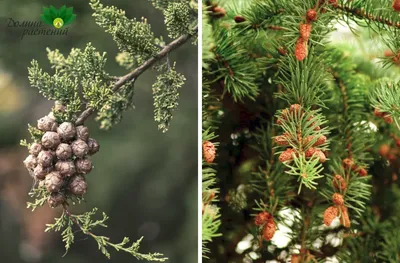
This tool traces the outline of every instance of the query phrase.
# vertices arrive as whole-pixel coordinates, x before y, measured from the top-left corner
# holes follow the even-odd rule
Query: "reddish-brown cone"
[[[316,151],[316,149],[312,147],[310,147],[305,153],[305,157],[309,158],[313,156]]]
[[[314,154],[315,155],[319,158],[320,163],[322,163],[326,162],[327,159],[324,153],[320,150],[316,150]]]
[[[347,187],[347,185],[344,179],[341,175],[336,174],[334,177],[333,181],[333,185],[335,189],[339,190],[340,188],[343,192]]]
[[[303,61],[307,56],[307,42],[303,40],[305,39],[299,38],[296,44],[295,51],[295,56],[298,61]]]
[[[312,21],[316,21],[317,19],[317,13],[315,9],[309,9],[306,14],[307,21],[312,22]]]
[[[380,111],[379,109],[375,108],[374,110],[374,114],[375,116],[380,118],[384,116],[385,113]]]
[[[352,169],[354,166],[354,162],[353,160],[349,158],[345,158],[343,161],[343,166],[348,169],[348,168]]]
[[[301,259],[301,256],[298,254],[294,254],[291,256],[291,260],[290,263],[300,263]]]
[[[212,163],[214,161],[216,154],[216,152],[215,147],[213,143],[209,141],[204,141],[202,145],[203,153],[204,160],[208,163]]]
[[[362,176],[367,176],[368,174],[367,170],[365,168],[361,168],[358,172],[359,175]]]
[[[327,141],[327,137],[323,135],[321,135],[317,140],[314,145],[314,146],[318,146],[323,144]]]
[[[289,148],[290,149],[287,149],[283,152],[281,153],[279,157],[279,161],[282,162],[289,161],[293,159],[293,155],[294,153],[293,149]]]
[[[391,115],[389,114],[384,114],[383,117],[383,119],[386,123],[391,124],[393,123],[393,119]]]
[[[309,40],[312,28],[312,25],[310,24],[305,24],[301,23],[300,26],[300,36],[303,40],[307,42]]]
[[[271,217],[264,226],[263,231],[263,237],[266,241],[270,241],[273,237],[276,231],[276,225],[272,217]]]
[[[240,16],[235,16],[234,19],[236,23],[241,23],[246,21],[246,19],[244,17]]]
[[[258,213],[254,220],[255,224],[258,226],[260,226],[266,223],[267,223],[267,222],[271,217],[271,215],[267,212],[265,211]]]
[[[324,223],[326,226],[330,226],[333,220],[339,215],[339,211],[337,207],[335,206],[330,206],[325,210],[323,218],[324,219]]]
[[[285,135],[282,135],[274,137],[274,140],[276,144],[283,146],[285,146],[289,144],[288,142],[288,138],[287,135],[283,134]]]
[[[340,205],[338,206],[344,205],[344,199],[343,195],[342,195],[338,193],[334,193],[332,197],[332,202],[336,205]]]

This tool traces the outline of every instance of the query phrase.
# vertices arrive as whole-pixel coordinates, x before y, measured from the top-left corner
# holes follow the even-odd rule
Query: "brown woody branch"
[[[116,81],[112,90],[116,92],[125,84],[130,81],[134,81],[143,73],[152,66],[158,61],[168,55],[172,51],[183,45],[185,43],[194,35],[192,34],[186,34],[176,39],[167,45],[157,54],[143,63],[143,64],[131,72],[121,77]],[[92,107],[87,107],[80,115],[77,119],[76,125],[82,125],[86,119],[95,111]],[[194,32],[197,32],[198,28],[196,25]]]

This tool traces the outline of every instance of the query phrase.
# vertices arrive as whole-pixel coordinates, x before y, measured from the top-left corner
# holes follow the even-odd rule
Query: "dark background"
[[[197,47],[188,43],[170,56],[177,63],[177,70],[186,76],[187,81],[181,91],[181,97],[170,130],[165,134],[157,130],[157,124],[153,119],[153,106],[151,86],[155,80],[155,73],[147,72],[139,78],[135,86],[136,109],[125,113],[123,121],[108,132],[99,130],[98,124],[91,119],[88,123],[92,136],[100,142],[101,150],[92,159],[95,168],[87,178],[89,188],[86,197],[87,203],[72,209],[77,213],[87,211],[95,207],[109,215],[108,228],[94,230],[97,234],[109,236],[115,242],[121,241],[124,235],[134,240],[144,236],[140,252],[159,252],[170,258],[169,262],[197,262],[197,51]],[[135,258],[122,252],[116,252],[110,248],[111,260],[107,260],[97,249],[97,242],[77,232],[75,242],[67,255],[62,258],[64,247],[59,234],[42,233],[45,225],[60,215],[60,211],[45,207],[32,213],[25,207],[32,181],[22,162],[27,155],[26,148],[19,146],[19,139],[28,138],[27,124],[36,125],[36,120],[49,112],[53,104],[38,94],[37,90],[28,86],[27,69],[32,59],[36,59],[44,70],[50,71],[45,49],[49,47],[67,55],[72,47],[84,48],[89,41],[101,52],[106,51],[108,59],[108,71],[113,75],[120,76],[128,72],[116,64],[117,48],[110,35],[97,26],[91,16],[92,12],[87,1],[76,0],[70,1],[0,0],[0,35],[0,262],[58,262],[62,263],[99,262],[138,262]],[[42,7],[51,4],[58,8],[65,4],[73,7],[77,18],[69,27],[68,36],[26,36],[19,40],[23,29],[7,27],[7,19],[38,21]],[[125,1],[121,0],[103,0],[104,5],[114,5],[126,11],[128,17],[146,17],[157,35],[163,35],[169,43],[163,20],[163,15],[146,0]]]

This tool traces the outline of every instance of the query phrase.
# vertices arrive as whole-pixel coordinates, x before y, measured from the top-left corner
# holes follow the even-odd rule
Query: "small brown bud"
[[[348,169],[348,168],[352,169],[355,165],[353,160],[348,158],[345,158],[343,161],[343,166]]]
[[[326,226],[330,226],[333,220],[339,215],[339,211],[337,207],[333,206],[330,206],[325,210],[323,218],[324,219],[324,223]]]
[[[63,161],[59,160],[55,165],[55,167],[56,171],[61,172],[59,173],[63,176],[67,176],[68,177],[73,176],[76,172],[76,170],[75,165],[73,161]]]
[[[89,150],[89,148],[86,142],[82,140],[79,139],[74,141],[71,144],[72,151],[75,156],[79,158],[82,158],[88,154]]]
[[[336,0],[328,0],[328,3],[334,7],[337,7],[338,5],[338,1]]]
[[[31,145],[29,149],[29,153],[34,156],[38,156],[38,155],[42,149],[42,145],[38,143],[35,143],[31,144]]]
[[[69,122],[65,122],[61,124],[60,125],[57,130],[58,133],[60,137],[63,142],[67,142],[71,140],[75,137],[76,133],[76,130],[73,124]]]
[[[81,125],[82,126],[77,126],[76,128],[76,132],[77,138],[82,140],[86,142],[89,138],[89,131],[88,127]]]
[[[240,16],[235,16],[234,19],[236,23],[241,23],[246,21],[246,19],[244,17]]]
[[[276,231],[276,225],[272,217],[271,217],[264,226],[263,231],[263,238],[268,241],[270,241],[273,237]]]
[[[316,150],[314,154],[316,156],[319,158],[320,163],[322,163],[326,162],[327,159],[324,153],[320,150]]]
[[[66,160],[72,157],[72,151],[71,146],[65,143],[61,143],[57,148],[56,151],[56,155],[58,159],[62,160]]]
[[[333,185],[335,189],[339,190],[340,188],[343,192],[347,187],[347,185],[344,179],[341,175],[336,174],[334,177],[333,181]]]
[[[46,175],[45,181],[45,185],[48,191],[51,192],[59,192],[63,184],[64,183],[63,178],[59,172],[58,171],[54,171]]]
[[[45,116],[38,120],[38,122],[37,126],[39,130],[44,131],[56,131],[57,129],[57,125],[56,121],[48,116]]]
[[[69,189],[72,194],[79,196],[81,196],[85,194],[87,190],[87,184],[84,177],[79,175],[77,175],[72,178],[69,185]]]
[[[271,216],[268,212],[264,211],[259,213],[258,213],[254,220],[255,224],[255,225],[259,226],[264,224],[268,222],[267,221],[271,218]]]
[[[335,205],[340,205],[338,206],[344,205],[344,199],[343,195],[342,195],[338,193],[334,193],[332,197],[332,200]]]
[[[40,180],[44,180],[47,174],[49,174],[53,169],[53,167],[52,166],[48,167],[43,167],[44,166],[40,165],[41,164],[37,165],[33,172],[36,179]]]
[[[218,6],[213,9],[213,10],[215,14],[222,17],[226,15],[226,10],[223,8]]]
[[[56,147],[61,143],[60,138],[58,134],[56,132],[48,131],[43,136],[41,140],[43,147],[47,148],[48,149],[56,149]]]
[[[34,169],[37,165],[38,162],[36,157],[32,155],[29,155],[23,162],[25,166],[28,170],[30,170]]]
[[[274,137],[274,140],[276,144],[283,146],[289,145],[288,138],[289,137],[285,134],[282,135]]]
[[[294,112],[296,113],[300,111],[301,111],[302,107],[300,104],[294,104],[290,106],[290,112]]]
[[[283,56],[287,55],[288,51],[287,53],[287,49],[286,51],[283,47],[279,47],[278,50],[279,54]]]
[[[319,146],[323,144],[327,141],[327,137],[323,135],[321,135],[317,140],[314,145],[315,146]]]
[[[386,114],[383,115],[383,118],[386,123],[391,124],[393,123],[393,119],[391,115],[386,113]]]
[[[55,193],[51,193],[47,200],[50,207],[53,208],[54,208],[65,203],[66,200],[64,195],[63,194],[54,192]]]
[[[315,9],[309,9],[308,11],[307,9],[306,17],[309,22],[316,21],[317,19],[317,13]]]
[[[295,153],[293,149],[289,148],[287,149],[283,152],[280,154],[279,159],[280,162],[284,162],[292,160],[294,157],[293,158],[294,153]]]
[[[54,108],[53,106],[54,111],[61,112],[65,112],[66,110],[66,106],[60,101],[55,101],[55,103]]]
[[[77,173],[82,174],[88,174],[92,169],[92,164],[91,160],[87,159],[77,159],[76,161],[75,159],[75,164]]]
[[[215,147],[213,143],[209,141],[204,141],[202,145],[203,153],[204,160],[208,163],[212,163],[214,161],[216,154],[216,152]]]
[[[38,158],[38,163],[40,164],[44,167],[48,167],[52,165],[54,158],[54,157],[51,151],[43,151],[43,150],[39,153]]]
[[[305,153],[305,157],[309,158],[313,156],[315,154],[316,150],[316,149],[312,147],[308,149]]]
[[[384,116],[383,115],[386,113],[380,111],[379,109],[375,108],[374,110],[374,114],[375,116],[380,118]]]
[[[300,263],[301,261],[301,256],[298,254],[292,254],[290,263]]]
[[[100,147],[100,146],[96,140],[92,138],[89,138],[87,143],[89,148],[89,154],[92,155],[98,152]]]
[[[359,175],[363,177],[363,176],[367,176],[368,174],[367,170],[365,168],[361,168],[358,172]]]

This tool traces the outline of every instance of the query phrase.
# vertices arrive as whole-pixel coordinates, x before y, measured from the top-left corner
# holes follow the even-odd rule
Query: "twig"
[[[366,12],[359,8],[352,8],[344,6],[338,5],[339,6],[335,7],[337,9],[350,14],[360,19],[364,19],[369,20],[383,24],[389,26],[393,26],[399,28],[400,28],[400,23],[397,23],[395,24],[391,21],[387,19],[384,19],[380,17],[374,16],[371,14],[367,14]]]
[[[134,81],[143,73],[152,66],[158,61],[168,55],[172,51],[176,49],[188,41],[194,34],[186,34],[176,39],[167,45],[157,54],[143,63],[143,64],[131,72],[121,77],[116,81],[112,90],[115,92],[119,90],[124,84],[130,81]],[[91,107],[87,107],[80,115],[77,119],[76,125],[80,125],[84,123],[84,122],[95,110]],[[197,32],[198,28],[196,25],[194,32]]]

